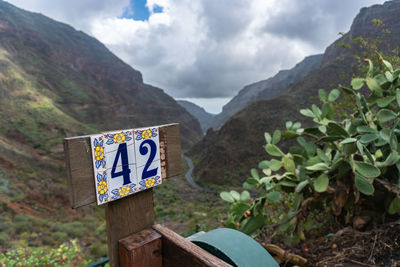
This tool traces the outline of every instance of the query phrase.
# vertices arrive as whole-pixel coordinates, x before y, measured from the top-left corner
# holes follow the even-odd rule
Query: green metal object
[[[220,229],[215,229],[206,233],[187,238],[194,243],[217,257],[234,266],[243,267],[258,267],[262,266],[269,267],[280,267],[269,253],[257,242],[246,234],[232,229],[224,228],[218,228]]]
[[[100,260],[87,266],[88,267],[103,267],[109,262],[109,258],[107,257],[105,258]]]

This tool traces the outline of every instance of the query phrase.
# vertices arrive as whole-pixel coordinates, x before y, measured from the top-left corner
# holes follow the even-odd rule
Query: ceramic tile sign
[[[155,127],[148,128],[138,129],[134,130],[135,152],[136,156],[137,168],[136,168],[139,186],[139,191],[161,184],[162,180],[161,175],[160,149],[159,138],[159,129]]]
[[[158,127],[148,127],[150,128],[122,130],[124,131],[109,132],[91,136],[91,141],[96,192],[97,200],[97,204],[99,205],[121,198],[152,187],[161,183],[160,149],[159,144]]]

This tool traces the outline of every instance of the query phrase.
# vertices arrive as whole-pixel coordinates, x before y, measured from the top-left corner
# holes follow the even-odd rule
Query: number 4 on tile
[[[117,153],[116,154],[113,164],[111,172],[111,178],[116,178],[122,176],[123,176],[123,185],[126,185],[131,183],[130,176],[131,171],[129,167],[129,162],[128,158],[127,145],[126,143],[121,143],[123,144],[119,144]],[[122,170],[118,172],[116,172],[117,165],[120,157],[121,159],[121,164]]]

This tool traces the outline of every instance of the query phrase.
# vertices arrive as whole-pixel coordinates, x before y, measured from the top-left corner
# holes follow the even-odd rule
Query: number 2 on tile
[[[153,140],[149,139],[144,141],[143,141],[140,146],[139,149],[140,154],[144,156],[145,155],[149,152],[147,146],[143,146],[147,143],[150,147],[150,155],[146,163],[142,173],[142,179],[146,179],[156,175],[158,167],[150,170],[148,170],[155,157],[157,149],[156,143]]]
[[[118,150],[116,154],[111,172],[111,178],[116,178],[122,176],[124,181],[123,185],[129,184],[131,183],[130,179],[130,175],[131,171],[129,167],[128,155],[127,150],[127,143],[123,143],[118,146]],[[117,164],[119,160],[121,156],[122,170],[118,172],[116,172]]]

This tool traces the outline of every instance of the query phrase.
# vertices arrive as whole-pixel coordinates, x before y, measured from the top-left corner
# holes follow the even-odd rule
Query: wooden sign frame
[[[90,136],[81,136],[79,137],[68,138],[64,139],[64,149],[66,157],[67,167],[67,181],[70,192],[70,203],[72,208],[77,208],[96,202],[96,197],[91,149]],[[179,134],[179,124],[159,125],[160,151],[162,177],[164,179],[178,175],[181,171],[181,148]]]

